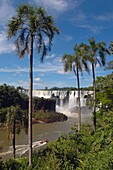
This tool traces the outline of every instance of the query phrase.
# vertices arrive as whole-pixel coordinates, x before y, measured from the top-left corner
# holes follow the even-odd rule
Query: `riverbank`
[[[69,118],[67,116],[62,113],[54,112],[55,111],[42,110],[38,110],[40,111],[35,111],[37,112],[33,113],[33,117],[32,120],[33,124],[40,123],[47,123],[60,122],[65,121]]]
[[[77,122],[76,118],[68,118],[68,120],[67,121],[50,123],[39,123],[33,124],[33,142],[39,141],[44,139],[48,139],[49,142],[53,141],[58,139],[62,133],[68,134],[70,131],[72,126]],[[1,148],[0,153],[1,154],[0,157],[2,157],[3,160],[7,160],[13,156],[11,152],[9,154],[5,153],[8,152],[10,147],[11,147],[12,143],[11,139],[7,138],[8,132],[7,130],[4,131],[0,131],[0,144]],[[29,134],[25,133],[24,128],[20,133],[19,135],[16,135],[16,146],[21,145],[27,145],[28,143],[28,135]]]

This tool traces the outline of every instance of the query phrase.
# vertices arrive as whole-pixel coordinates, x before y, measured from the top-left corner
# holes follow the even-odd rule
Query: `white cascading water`
[[[56,111],[64,114],[68,116],[69,117],[78,117],[77,110],[78,112],[78,91],[70,91],[50,90],[33,90],[33,96],[41,98],[41,97],[46,98],[52,98],[56,99]],[[81,103],[82,119],[91,115],[91,111],[88,110],[86,106],[87,95],[90,94],[91,96],[92,92],[93,91],[81,91],[80,95],[81,97]],[[16,154],[21,156],[27,152],[28,150],[28,145],[16,145]],[[37,148],[46,144],[48,142],[43,140],[41,141],[39,141],[33,142],[33,148]],[[12,154],[12,147],[10,147],[8,151],[1,153],[0,152],[0,156],[5,157],[7,155],[11,156]],[[86,120],[88,120],[87,117]]]
[[[68,116],[68,117],[73,116],[74,116],[74,117],[78,115],[77,113],[78,107],[77,109],[78,105],[78,91],[69,91],[63,90],[65,91],[59,90],[33,90],[33,96],[37,97],[50,98],[55,98],[56,100],[56,111],[64,114]],[[86,108],[86,104],[87,96],[88,94],[92,94],[92,91],[82,91],[80,92],[81,100],[81,110],[85,109]]]

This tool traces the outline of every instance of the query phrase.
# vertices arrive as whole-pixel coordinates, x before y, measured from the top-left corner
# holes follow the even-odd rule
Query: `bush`
[[[67,120],[67,116],[61,113],[54,112],[52,111],[44,110],[40,110],[36,112],[33,114],[33,117],[37,120],[43,121],[47,123],[51,123],[54,122]]]

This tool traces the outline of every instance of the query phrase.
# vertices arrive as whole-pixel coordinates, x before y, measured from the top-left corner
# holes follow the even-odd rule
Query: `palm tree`
[[[108,49],[106,47],[106,43],[102,41],[98,43],[96,43],[94,38],[90,38],[92,39],[89,39],[89,50],[88,48],[89,54],[88,53],[89,57],[89,61],[91,62],[92,68],[93,84],[93,92],[94,90],[93,98],[93,102],[94,102],[93,106],[94,122],[94,133],[96,130],[96,90],[95,75],[95,71],[97,62],[100,66],[105,66],[105,55],[108,54],[110,55],[110,53]]]
[[[41,58],[40,58],[42,62],[47,53],[51,48],[53,38],[55,34],[55,33],[59,33],[59,31],[54,22],[53,18],[47,14],[44,8],[42,7],[36,8],[38,7],[30,6],[29,4],[25,4],[18,7],[16,12],[16,16],[12,17],[9,21],[8,25],[8,29],[7,34],[8,32],[8,38],[15,38],[15,44],[17,53],[21,59],[22,58],[24,57],[26,53],[28,53],[30,60],[30,76],[29,95],[29,117],[28,134],[29,152],[29,165],[33,164],[32,163],[32,100],[33,80],[33,45],[35,44],[38,54],[41,54]],[[48,38],[48,42],[46,41],[45,40],[46,36]]]
[[[22,128],[23,121],[23,117],[22,112],[19,106],[9,106],[11,107],[7,108],[6,123],[6,126],[8,129],[9,134],[12,134],[12,139],[13,151],[13,155],[15,159],[15,149],[16,151],[15,146],[15,139],[16,133],[19,134],[20,132],[21,126]]]
[[[81,125],[81,109],[80,94],[80,86],[79,73],[81,73],[82,74],[84,69],[85,70],[88,72],[89,72],[89,68],[87,62],[87,58],[86,53],[87,45],[86,45],[82,43],[82,44],[79,45],[75,45],[74,50],[75,53],[73,55],[67,54],[65,54],[62,58],[62,60],[64,64],[64,70],[65,72],[70,71],[74,71],[74,73],[77,79],[78,95],[78,131],[80,131]]]

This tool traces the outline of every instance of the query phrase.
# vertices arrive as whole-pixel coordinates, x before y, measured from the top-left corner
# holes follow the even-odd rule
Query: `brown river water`
[[[68,118],[68,120],[63,122],[48,123],[36,124],[33,125],[33,141],[37,141],[45,139],[49,139],[47,140],[52,141],[56,139],[60,136],[61,133],[66,133],[66,134],[70,131],[72,126],[73,126],[76,121],[76,119],[74,118]],[[0,152],[7,151],[11,145],[11,139],[8,138],[8,132],[5,130],[1,130],[0,133],[0,145],[2,148],[0,151]],[[23,129],[19,135],[16,135],[16,145],[23,145],[28,143],[28,136]]]
[[[63,122],[48,123],[36,124],[33,125],[33,142],[42,140],[47,139],[49,140],[47,141],[52,141],[58,139],[59,136],[60,138],[61,133],[63,133],[68,134],[71,130],[71,129],[76,122],[77,124],[77,115],[73,115],[72,117],[68,117],[68,120]],[[5,154],[5,153],[9,151],[9,148],[12,144],[10,139],[8,139],[8,132],[5,130],[1,130],[0,133],[0,148],[1,146],[0,153],[0,157],[6,157],[4,156],[8,154]],[[24,130],[23,129],[19,135],[16,135],[16,145],[27,145],[28,141],[28,135],[26,134]],[[87,123],[91,123],[91,114],[85,114],[85,117],[83,113],[82,116],[82,122]],[[3,154],[4,152],[4,155],[1,154]]]

